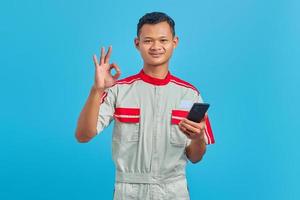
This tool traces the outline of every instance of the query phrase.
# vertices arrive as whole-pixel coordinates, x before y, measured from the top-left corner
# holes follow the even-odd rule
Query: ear
[[[178,46],[179,40],[178,36],[174,36],[173,39],[173,47],[176,48]]]
[[[139,50],[139,42],[140,42],[138,37],[134,38],[134,43],[136,48]]]

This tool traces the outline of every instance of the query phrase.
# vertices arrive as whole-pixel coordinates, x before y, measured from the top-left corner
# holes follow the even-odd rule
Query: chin
[[[155,60],[157,61],[148,62],[149,65],[154,66],[160,66],[165,64],[166,63],[168,62],[164,60]]]
[[[159,67],[165,64],[165,62],[158,62],[160,63],[156,62],[154,63],[148,63],[148,65],[155,67]]]

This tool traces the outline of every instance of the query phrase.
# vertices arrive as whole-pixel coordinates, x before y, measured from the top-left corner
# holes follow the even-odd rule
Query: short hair
[[[173,19],[169,16],[166,14],[162,12],[150,12],[152,13],[147,13],[139,19],[139,21],[137,25],[137,35],[139,38],[140,32],[140,30],[144,24],[157,24],[161,22],[167,22],[169,25],[171,29],[173,37],[175,36],[175,23]]]

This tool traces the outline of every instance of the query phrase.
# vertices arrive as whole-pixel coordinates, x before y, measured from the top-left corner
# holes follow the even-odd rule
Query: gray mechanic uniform
[[[190,199],[186,181],[185,170],[187,159],[185,152],[185,148],[191,141],[179,129],[178,124],[182,118],[186,117],[190,108],[194,102],[202,102],[202,98],[196,88],[190,84],[168,73],[165,79],[158,79],[146,75],[142,69],[138,74],[129,77],[118,81],[115,85],[106,90],[101,100],[102,102],[99,113],[97,125],[97,132],[98,134],[115,119],[112,143],[112,154],[116,169],[114,200],[129,200],[133,199],[146,200],[160,200],[164,199],[177,200],[185,200]],[[214,144],[214,138],[208,117],[206,120],[206,125],[205,138],[206,144]]]

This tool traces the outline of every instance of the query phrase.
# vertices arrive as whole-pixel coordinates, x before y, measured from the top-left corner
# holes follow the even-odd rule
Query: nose
[[[160,50],[162,48],[159,42],[160,41],[154,41],[151,46],[150,49],[153,50]]]

